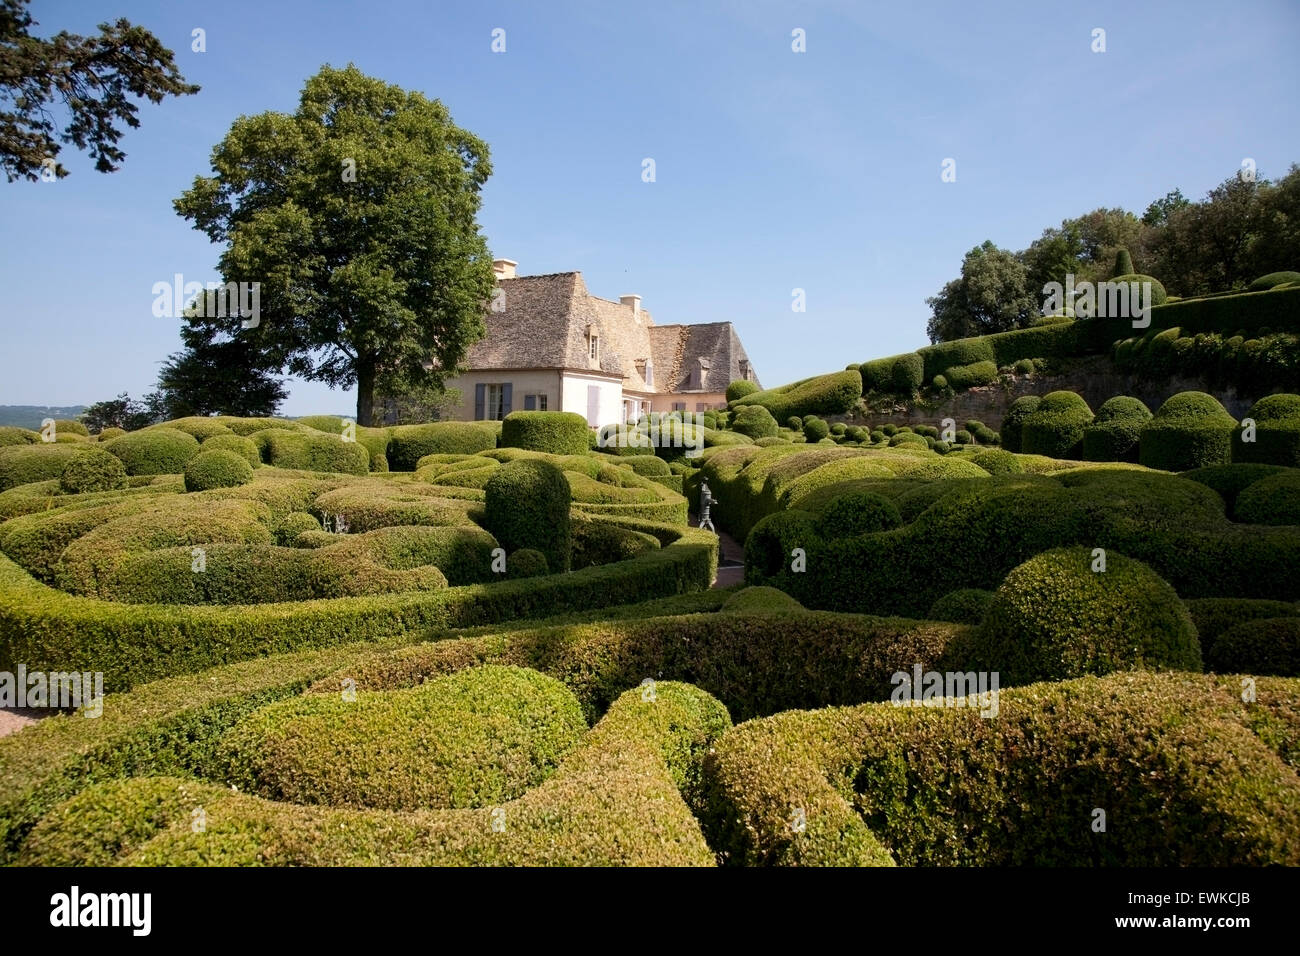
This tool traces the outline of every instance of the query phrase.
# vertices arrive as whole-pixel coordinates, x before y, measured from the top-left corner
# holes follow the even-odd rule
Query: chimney
[[[493,269],[498,279],[512,279],[516,277],[517,262],[509,259],[495,259],[493,262]]]
[[[631,306],[634,316],[639,316],[640,310],[641,296],[634,294],[620,296],[620,304],[624,305]]]

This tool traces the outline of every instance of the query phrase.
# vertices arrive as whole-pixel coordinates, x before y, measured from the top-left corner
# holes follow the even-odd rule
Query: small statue
[[[700,503],[699,512],[700,518],[698,528],[716,532],[710,517],[710,507],[718,500],[713,497],[709,488],[706,482],[702,482],[700,492]]]

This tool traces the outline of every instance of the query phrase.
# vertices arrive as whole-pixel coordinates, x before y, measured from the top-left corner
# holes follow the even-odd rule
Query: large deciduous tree
[[[376,391],[439,388],[459,367],[469,346],[484,334],[483,312],[495,284],[490,255],[477,223],[481,189],[491,171],[486,143],[455,125],[443,103],[364,75],[354,67],[325,68],[307,81],[294,114],[271,112],[238,119],[212,153],[213,176],[201,177],[175,203],[176,211],[225,248],[218,263],[223,282],[260,282],[260,311],[254,323],[245,316],[205,314],[187,321],[219,329],[233,340],[248,341],[263,358],[263,365],[338,387],[357,387],[357,422],[371,424]]]
[[[133,96],[158,103],[167,95],[194,94],[200,87],[187,83],[174,64],[172,52],[147,30],[121,18],[113,24],[100,23],[98,36],[86,37],[61,32],[48,39],[30,36],[29,28],[38,25],[26,10],[29,0],[0,0],[0,165],[10,183],[22,177],[35,181],[43,175],[61,178],[69,173],[57,160],[61,141],[88,151],[98,172],[116,171],[126,154],[117,145],[122,135],[121,125],[139,127]],[[60,103],[72,119],[60,132],[49,106]]]
[[[960,279],[947,283],[940,294],[927,300],[932,309],[932,316],[927,327],[931,340],[937,342],[972,335],[981,335],[1023,327],[1031,316],[1037,312],[1038,302],[1028,284],[1028,274],[1024,265],[1013,253],[997,247],[989,240],[967,252],[963,261]]]

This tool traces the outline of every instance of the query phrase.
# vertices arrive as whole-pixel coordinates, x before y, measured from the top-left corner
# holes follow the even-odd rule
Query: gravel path
[[[15,733],[27,726],[33,724],[44,714],[40,711],[32,709],[2,708],[0,712],[0,737]]]

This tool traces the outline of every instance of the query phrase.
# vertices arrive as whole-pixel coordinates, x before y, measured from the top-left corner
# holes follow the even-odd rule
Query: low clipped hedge
[[[1236,520],[1253,524],[1300,526],[1300,471],[1288,470],[1279,474],[1263,478],[1247,486],[1237,497],[1233,512]]]
[[[878,392],[911,396],[924,382],[924,364],[920,355],[915,352],[910,352],[862,363],[859,367],[863,385],[863,393]]]
[[[1290,271],[1281,271],[1267,274],[1252,281],[1247,288],[1247,292],[1267,291],[1281,285],[1292,283],[1300,283],[1300,272]]]
[[[55,428],[56,432],[62,432],[74,434],[85,437],[89,437],[89,430],[82,422],[72,419],[55,419]]]
[[[232,451],[215,449],[201,451],[185,464],[183,472],[186,492],[199,492],[219,488],[239,486],[251,481],[253,477],[253,466],[243,457]]]
[[[961,624],[976,625],[980,624],[986,615],[993,598],[993,592],[975,588],[965,588],[952,591],[935,601],[925,616],[930,619]]]
[[[512,447],[560,455],[580,455],[588,451],[590,430],[583,416],[570,412],[515,411],[507,415],[503,422],[500,443],[501,447]]]
[[[388,467],[395,471],[415,471],[422,457],[431,454],[475,454],[495,448],[497,444],[497,437],[494,431],[479,423],[455,422],[442,422],[422,425],[395,426],[390,431],[387,455]]]
[[[996,719],[984,719],[972,707],[896,706],[886,703],[782,714],[738,726],[720,739],[706,761],[702,803],[706,834],[723,862],[735,865],[1208,866],[1297,865],[1300,861],[1300,789],[1291,765],[1300,683],[1280,678],[1260,678],[1257,706],[1243,707],[1239,682],[1196,675],[1139,673],[1034,685],[1000,692]],[[1097,833],[1090,825],[1097,807],[1106,810],[1107,828]],[[791,826],[795,809],[803,810],[802,827]]]
[[[993,361],[989,360],[966,365],[949,366],[942,375],[946,378],[947,386],[955,390],[961,390],[993,383],[998,379],[998,367]]]
[[[1183,472],[1181,477],[1203,484],[1217,492],[1223,498],[1226,513],[1230,516],[1234,516],[1236,499],[1247,487],[1265,478],[1284,473],[1285,469],[1281,466],[1245,463],[1210,466]]]
[[[1104,462],[1117,461],[1138,462],[1138,444],[1142,428],[1153,416],[1147,406],[1138,399],[1128,396],[1115,396],[1103,403],[1099,408],[1093,421],[1086,426],[1083,435],[1082,456],[1084,460]]]
[[[1289,614],[1282,617],[1257,619],[1239,623],[1223,632],[1211,646],[1207,655],[1207,664],[1219,673],[1241,673],[1285,677],[1300,677],[1300,617]]]
[[[1084,433],[1094,416],[1084,399],[1074,392],[1056,391],[1043,396],[1032,412],[1024,417],[1021,427],[1021,450],[1025,453],[1045,456],[1058,459],[1076,459],[1080,457]]]
[[[1289,467],[1300,467],[1300,394],[1273,394],[1256,401],[1246,417],[1255,423],[1253,441],[1243,441],[1244,428],[1240,424],[1232,435],[1232,461],[1281,465]]]
[[[356,441],[345,441],[340,437],[313,431],[291,431],[279,429],[270,429],[254,433],[251,439],[257,444],[266,463],[280,468],[355,475],[365,475],[369,472],[370,456],[366,448]]]
[[[523,547],[536,550],[545,555],[548,567],[554,572],[567,571],[570,565],[571,532],[570,527],[570,486],[561,470],[549,462],[531,459],[508,461],[497,469],[485,485],[486,527],[509,553]]]
[[[128,483],[128,477],[124,466],[119,458],[101,449],[90,449],[85,454],[74,456],[63,469],[59,481],[60,490],[68,494],[79,494],[110,491],[125,488]]]
[[[1182,471],[1231,462],[1232,436],[1237,423],[1214,397],[1202,392],[1189,391],[1176,394],[1164,402],[1155,415],[1140,431],[1139,460],[1144,466],[1171,471]]]
[[[972,365],[981,362],[996,362],[993,348],[987,337],[974,337],[954,340],[933,345],[916,350],[923,362],[923,379],[929,381],[939,374],[948,375],[949,368]]]
[[[1110,673],[1116,670],[1169,668],[1200,671],[1201,655],[1196,630],[1189,614],[1173,588],[1150,568],[1113,550],[1105,552],[1105,571],[1094,571],[1094,549],[1076,547],[1048,550],[1014,569],[995,592],[977,635],[966,650],[973,664],[1000,673],[1003,684],[1019,684]]]
[[[1041,396],[1027,395],[1013,401],[1002,421],[1001,430],[1002,445],[1005,450],[1015,453],[1023,452],[1023,423],[1035,411],[1042,400]]]
[[[1300,605],[1289,602],[1263,599],[1206,598],[1185,601],[1197,630],[1206,664],[1212,669],[1220,669],[1213,646],[1224,633],[1241,623],[1263,619],[1285,617],[1300,617]],[[1226,672],[1248,669],[1233,664]]]
[[[992,448],[978,451],[969,457],[970,462],[992,475],[999,475],[1020,474],[1025,470],[1017,456],[1003,448]]]
[[[96,449],[81,444],[65,443],[42,443],[36,444],[20,444],[0,447],[0,491],[25,484],[59,478],[70,462],[75,458]]]
[[[292,803],[399,810],[478,808],[516,799],[548,778],[588,730],[579,700],[561,682],[535,671],[511,666],[487,665],[466,669],[408,689],[362,693],[351,701],[340,695],[308,695],[271,704],[245,717],[220,739],[217,760],[225,778],[245,792]]]
[[[751,393],[732,403],[733,410],[755,405],[765,407],[776,420],[784,420],[792,415],[839,415],[854,408],[862,395],[863,381],[860,372],[851,368],[772,389]],[[733,418],[732,427],[739,431],[737,427]]]
[[[170,427],[159,426],[128,433],[105,443],[104,448],[122,460],[129,475],[148,475],[181,473],[186,462],[198,452],[200,445],[197,439],[188,433]]]
[[[35,444],[41,440],[39,433],[31,430],[14,426],[0,426],[0,447]]]

